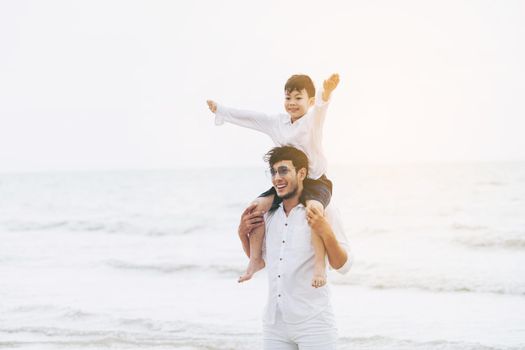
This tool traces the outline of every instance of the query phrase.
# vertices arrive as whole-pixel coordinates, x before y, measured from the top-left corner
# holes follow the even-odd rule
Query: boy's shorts
[[[305,205],[307,200],[315,200],[321,203],[325,209],[330,202],[332,194],[332,190],[333,186],[332,182],[323,174],[319,179],[314,179],[306,178],[303,182],[304,188],[300,200],[303,205]],[[275,189],[273,186],[268,190],[259,195],[259,197],[266,197],[272,195],[274,196],[273,202],[270,210],[274,210],[279,206],[282,201],[282,199],[278,197]]]

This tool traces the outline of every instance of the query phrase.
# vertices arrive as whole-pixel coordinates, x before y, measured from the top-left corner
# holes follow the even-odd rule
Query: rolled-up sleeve
[[[347,274],[350,270],[353,263],[353,256],[352,252],[349,247],[344,247],[347,253],[347,260],[343,266],[338,269],[334,270],[337,271],[339,273],[343,274]]]
[[[326,211],[327,217],[338,242],[341,247],[346,251],[347,255],[347,259],[344,265],[337,269],[334,270],[339,273],[344,274],[348,273],[351,268],[354,259],[351,247],[347,236],[344,230],[343,225],[339,211],[329,205]]]

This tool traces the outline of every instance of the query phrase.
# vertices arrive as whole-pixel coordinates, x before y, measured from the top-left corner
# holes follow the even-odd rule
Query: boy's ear
[[[310,97],[308,101],[308,106],[311,107],[314,105],[315,105],[315,96],[311,97]]]

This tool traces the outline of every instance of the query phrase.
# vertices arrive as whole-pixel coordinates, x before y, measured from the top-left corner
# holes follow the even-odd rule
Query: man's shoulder
[[[337,207],[332,201],[325,209],[325,215],[328,221],[332,224],[341,220],[339,209]]]
[[[280,205],[273,209],[271,209],[264,214],[264,219],[266,223],[270,222],[275,217],[279,210],[283,210],[282,209],[281,205]]]

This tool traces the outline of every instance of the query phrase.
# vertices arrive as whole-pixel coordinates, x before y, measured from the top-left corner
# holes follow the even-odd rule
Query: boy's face
[[[295,90],[290,92],[285,91],[285,98],[284,105],[286,112],[290,115],[292,123],[294,122],[306,114],[308,110],[315,102],[315,97],[309,97],[305,88],[300,91]]]

